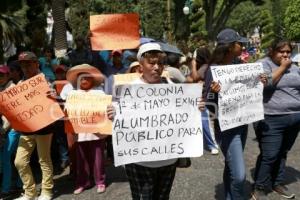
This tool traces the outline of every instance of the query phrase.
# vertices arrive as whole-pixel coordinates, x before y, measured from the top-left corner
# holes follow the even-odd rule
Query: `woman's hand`
[[[53,89],[49,89],[51,90],[47,91],[46,96],[51,99],[54,100],[55,100],[59,99],[57,94],[55,90]]]
[[[264,74],[260,74],[259,79],[260,77],[260,80],[263,84],[265,87],[268,83],[268,79],[267,74],[263,73]]]
[[[219,92],[221,88],[220,84],[214,81],[213,80],[210,87],[211,89],[211,91],[215,93],[219,93]]]
[[[108,105],[107,108],[107,115],[109,120],[113,120],[116,112],[114,107],[112,106],[114,105]]]
[[[280,66],[286,69],[288,69],[291,65],[292,62],[290,58],[283,58],[282,60],[281,58]]]

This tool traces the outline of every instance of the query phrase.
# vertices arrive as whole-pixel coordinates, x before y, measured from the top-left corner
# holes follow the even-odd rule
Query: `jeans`
[[[291,149],[297,137],[298,133],[300,129],[300,113],[294,113],[296,114],[278,115],[265,115],[265,120],[260,122],[257,138],[259,143],[260,153],[257,159],[255,174],[254,181],[255,179],[255,188],[268,188],[282,184],[284,182],[285,170],[285,165],[288,151]]]
[[[68,149],[67,140],[66,135],[64,131],[64,121],[60,120],[58,120],[57,122],[56,120],[54,127],[53,142],[56,147],[58,147],[58,150],[61,162],[62,161],[67,161],[69,160]]]
[[[213,138],[214,131],[210,123],[209,113],[208,109],[204,109],[206,110],[201,112],[202,118],[203,136],[204,141],[208,148],[210,150],[214,149],[218,149],[218,145],[215,142]]]
[[[223,178],[225,193],[226,200],[238,200],[245,199],[244,186],[246,176],[245,163],[243,153],[246,141],[248,129],[248,125],[244,125],[221,132],[216,134],[216,138],[219,143],[222,152],[225,158],[225,165],[223,174]]]
[[[20,134],[14,130],[12,129],[8,132],[6,141],[4,145],[3,156],[3,161],[4,159],[3,166],[3,172],[2,187],[2,191],[3,193],[7,193],[9,192],[11,188],[12,176],[12,157],[14,153],[15,153],[17,149],[20,136]],[[19,176],[16,183],[18,188],[22,186],[22,183]]]

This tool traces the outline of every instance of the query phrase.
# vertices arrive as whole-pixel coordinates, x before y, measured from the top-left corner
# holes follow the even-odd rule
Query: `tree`
[[[205,12],[205,28],[208,34],[208,38],[213,41],[216,37],[217,33],[222,29],[223,29],[231,13],[241,2],[245,1],[247,0],[203,0],[203,8]],[[257,5],[261,5],[265,2],[262,0],[250,0],[253,2]]]
[[[47,23],[46,18],[47,20],[47,15],[48,7],[45,0],[27,0],[28,9],[26,15],[27,15],[28,23],[27,23],[25,28],[26,34],[26,41],[25,41],[27,46],[31,47],[32,52],[33,51],[39,55],[40,51],[40,49],[46,45],[47,43],[46,29]]]
[[[141,17],[143,27],[144,31],[144,35],[156,39],[162,39],[165,32],[167,28],[167,14],[166,9],[167,11],[166,5],[167,5],[165,1],[157,0],[141,0],[140,9],[139,13]]]
[[[254,30],[254,29],[258,27],[262,19],[261,18],[261,10],[262,10],[260,6],[256,6],[253,2],[247,1],[248,2],[243,2],[236,7],[230,15],[230,16],[226,24],[227,27],[230,27],[234,29],[242,35],[252,34]]]
[[[190,29],[193,36],[205,38],[207,37],[207,32],[204,27],[205,23],[205,16],[204,18],[205,13],[203,9],[203,4],[201,0],[195,0],[193,3],[191,15],[190,15],[189,19],[191,22]]]
[[[4,61],[4,52],[6,51],[5,47],[7,47],[14,43],[19,44],[23,42],[24,38],[23,26],[25,23],[24,16],[26,11],[26,7],[24,7],[22,1],[12,1],[4,0],[4,1],[0,3],[2,4],[0,8],[1,13],[0,16],[0,64],[5,62]]]
[[[69,1],[70,9],[68,21],[69,24],[72,32],[73,37],[81,36],[85,37],[88,35],[89,25],[89,20],[91,0],[71,0]]]
[[[65,15],[65,0],[52,0],[52,13],[54,21],[53,29],[54,33],[55,53],[58,58],[60,58],[64,56],[66,52],[67,48],[66,26]]]
[[[261,20],[261,22],[259,26],[260,28],[259,32],[261,33],[261,48],[264,49],[268,48],[271,44],[275,37],[274,30],[274,23],[271,11],[267,8],[266,8],[262,10],[262,12],[260,16]]]
[[[190,35],[190,21],[188,16],[183,14],[183,8],[185,5],[185,1],[179,0],[174,0],[175,8],[173,14],[174,12],[174,21],[173,19],[174,25],[174,32],[175,38],[177,41],[182,40],[187,40]]]
[[[89,14],[99,14],[122,13],[133,13],[131,12],[139,13],[140,17],[142,33],[144,36],[151,37],[157,39],[162,39],[165,31],[166,31],[166,20],[167,16],[166,11],[166,2],[159,0],[116,0],[113,1],[109,0],[70,0],[70,19],[68,20],[71,27],[73,36],[81,35],[86,36],[88,35],[89,25]]]
[[[296,0],[292,1],[289,1],[289,3],[285,13],[284,22],[284,23],[286,30],[286,35],[288,39],[293,40],[300,41],[300,20],[299,22],[300,16],[300,12],[299,14],[300,6],[300,0]]]

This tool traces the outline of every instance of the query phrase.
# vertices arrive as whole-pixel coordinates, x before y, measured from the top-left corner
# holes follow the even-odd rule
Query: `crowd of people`
[[[67,59],[61,60],[56,58],[52,47],[45,47],[39,56],[31,51],[24,51],[0,66],[0,92],[4,90],[42,73],[57,92],[46,95],[60,102],[65,102],[68,96],[74,93],[81,93],[114,94],[114,74],[135,73],[142,75],[130,84],[149,84],[204,83],[204,88],[202,96],[203,100],[199,106],[202,115],[203,137],[206,149],[213,155],[218,154],[220,149],[224,156],[224,168],[223,179],[225,195],[225,199],[232,200],[246,199],[244,184],[246,180],[246,170],[243,152],[247,140],[248,125],[243,125],[224,131],[220,130],[218,118],[210,119],[209,115],[218,113],[218,106],[208,106],[218,104],[218,95],[222,86],[213,80],[210,66],[218,66],[244,63],[248,61],[247,55],[241,59],[237,59],[243,54],[243,46],[248,42],[247,38],[241,37],[234,29],[224,29],[218,35],[216,39],[217,44],[211,53],[207,47],[198,47],[190,59],[178,54],[164,51],[157,42],[149,42],[141,45],[135,50],[91,51],[82,36],[75,39],[76,48],[68,52]],[[70,166],[70,174],[74,179],[74,195],[79,194],[96,184],[97,193],[102,193],[106,191],[105,176],[105,163],[113,162],[112,137],[98,133],[65,133],[64,122],[59,120],[37,131],[29,133],[23,133],[14,129],[4,115],[1,115],[1,159],[0,163],[2,176],[1,193],[2,198],[9,198],[12,194],[23,192],[18,200],[49,200],[53,198],[53,164],[63,169]],[[292,50],[291,42],[284,40],[276,40],[272,44],[267,55],[257,62],[262,62],[264,72],[259,78],[264,86],[263,94],[264,120],[254,123],[255,131],[260,151],[256,163],[252,197],[255,200],[267,199],[267,195],[270,190],[277,192],[281,196],[290,199],[296,196],[284,185],[285,171],[285,164],[288,154],[296,140],[300,127],[300,69],[292,63],[290,58]],[[124,166],[129,182],[133,200],[164,200],[169,198],[178,165],[177,158],[168,160],[133,163]],[[41,193],[37,191],[30,163],[35,147],[37,151],[36,156],[42,172]],[[114,120],[115,109],[111,104],[107,109],[107,115],[110,120]],[[58,156],[51,155],[55,150]],[[53,163],[55,159],[59,160]]]

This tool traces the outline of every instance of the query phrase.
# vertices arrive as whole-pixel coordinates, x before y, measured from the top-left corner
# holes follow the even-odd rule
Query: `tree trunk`
[[[174,29],[175,39],[178,40],[183,40],[187,41],[190,35],[190,23],[189,16],[184,14],[183,11],[183,9],[185,5],[185,1],[179,0],[174,0],[175,9],[174,12]]]
[[[3,30],[1,24],[0,26],[0,64],[3,64],[4,62],[4,57],[3,42]]]
[[[65,0],[52,0],[52,13],[54,21],[54,27],[53,25],[54,32],[54,36],[55,36],[54,40],[55,46],[55,53],[58,58],[63,57],[65,54],[68,46],[67,45],[66,27],[65,16]]]

